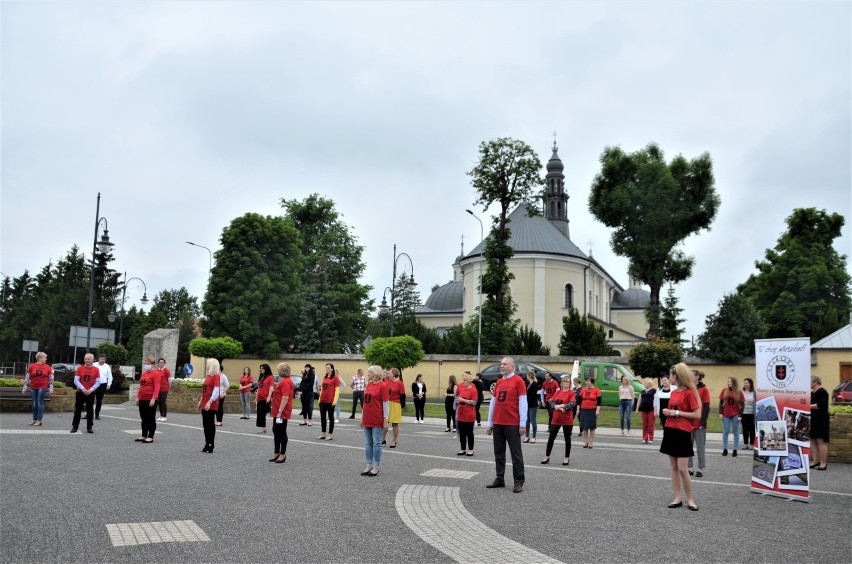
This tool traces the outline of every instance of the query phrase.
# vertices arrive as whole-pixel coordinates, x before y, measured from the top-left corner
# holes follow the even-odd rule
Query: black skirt
[[[580,409],[580,425],[581,429],[586,430],[595,430],[597,425],[596,409],[595,408],[591,409]]]
[[[678,458],[686,458],[694,456],[692,437],[692,433],[669,427],[664,427],[662,445],[661,443],[660,452]]]

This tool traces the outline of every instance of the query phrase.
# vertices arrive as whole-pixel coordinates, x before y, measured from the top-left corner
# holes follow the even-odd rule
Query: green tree
[[[668,375],[670,367],[680,362],[683,357],[683,351],[679,343],[663,339],[652,337],[648,341],[637,346],[628,353],[628,362],[631,369],[637,377],[659,378]]]
[[[152,312],[157,311],[162,312],[166,320],[167,327],[176,327],[181,319],[188,314],[194,318],[201,317],[201,309],[195,296],[191,296],[185,286],[179,289],[169,289],[160,291],[153,299]]]
[[[839,255],[832,245],[834,239],[840,237],[845,221],[842,215],[812,208],[798,208],[786,219],[787,229],[780,237],[774,249],[766,249],[765,261],[755,262],[758,272],[738,287],[738,291],[750,300],[761,314],[766,323],[767,335],[774,337],[810,337],[812,341],[817,341],[848,323],[848,316],[852,306],[850,295],[850,276],[846,269],[846,255]]]
[[[478,196],[473,204],[482,206],[484,212],[493,204],[499,205],[498,215],[493,218],[491,230],[487,238],[483,255],[487,266],[481,282],[483,294],[487,297],[482,309],[483,321],[483,351],[489,354],[499,354],[509,350],[516,335],[518,323],[513,318],[516,309],[508,290],[512,277],[506,262],[515,254],[508,242],[511,234],[508,216],[511,209],[523,202],[530,203],[538,198],[544,185],[541,161],[531,147],[521,141],[508,138],[500,138],[486,142],[482,142],[479,147],[479,159],[475,167],[467,173]]]
[[[683,338],[684,329],[681,324],[686,320],[680,317],[684,310],[678,306],[679,299],[675,294],[673,286],[670,284],[668,288],[666,297],[663,302],[661,309],[660,328],[660,339],[681,343],[686,342]]]
[[[36,282],[34,278],[26,270],[21,276],[4,281],[3,294],[3,308],[0,317],[0,343],[3,359],[7,361],[26,359],[25,353],[21,353],[21,345],[24,338],[32,340],[33,336],[30,330],[31,324],[39,317],[38,305],[35,299]],[[58,361],[55,351],[47,350],[48,356],[50,362]]]
[[[328,288],[328,258],[323,256],[316,266],[311,278],[302,314],[298,335],[296,341],[296,351],[307,353],[330,353],[339,352],[340,344],[336,326],[333,322],[335,311]]]
[[[537,332],[525,325],[519,328],[515,336],[514,343],[508,354],[529,356],[527,355],[544,356],[550,356],[550,347],[544,346],[540,336]]]
[[[364,352],[365,357],[369,364],[381,366],[387,368],[395,367],[401,370],[417,365],[425,355],[422,345],[417,339],[407,335],[390,337],[381,337],[374,339]]]
[[[603,327],[588,318],[581,316],[576,308],[570,308],[568,315],[563,317],[563,331],[560,337],[559,346],[559,356],[607,356],[612,354],[612,349],[609,344]]]
[[[107,365],[114,366],[123,365],[127,363],[128,358],[127,351],[123,346],[105,342],[98,345],[97,348],[97,356],[105,356]]]
[[[134,305],[130,311],[126,313],[125,320],[125,329],[127,329],[127,318],[131,319],[129,332],[127,349],[128,353],[128,362],[141,370],[143,358],[147,351],[144,350],[144,337],[152,331],[167,327],[166,319],[162,311],[152,311],[148,313],[141,311],[136,311]]]
[[[680,154],[667,164],[662,149],[652,143],[643,149],[628,155],[618,147],[606,147],[600,158],[601,170],[593,180],[589,201],[589,211],[600,221],[614,230],[610,241],[614,252],[629,259],[631,275],[649,285],[651,294],[648,315],[650,335],[658,335],[660,330],[660,291],[665,282],[681,282],[691,275],[694,259],[686,256],[677,247],[689,236],[709,227],[717,213],[720,201],[715,189],[711,158],[705,153],[689,162]]]
[[[323,262],[326,279],[323,287],[324,301],[334,314],[325,321],[327,333],[335,336],[334,340],[323,344],[323,352],[335,352],[344,353],[360,351],[372,305],[369,294],[373,287],[358,283],[366,267],[362,259],[363,246],[359,245],[349,226],[344,223],[332,200],[313,194],[303,201],[281,199],[281,205],[286,211],[286,216],[299,231],[304,265],[301,273],[316,273],[319,263]]]
[[[241,343],[230,337],[207,338],[197,338],[192,340],[189,345],[189,350],[193,355],[204,358],[214,358],[220,361],[231,358],[235,358],[243,353],[243,347]]]
[[[302,291],[303,263],[299,233],[290,221],[284,218],[250,213],[235,219],[224,229],[220,240],[222,248],[217,252],[208,290],[203,306],[206,318],[202,323],[205,336],[213,337],[233,335],[240,340],[248,353],[274,359],[281,353],[281,343],[294,344],[298,328],[298,321],[303,306]]]
[[[706,317],[705,332],[698,337],[698,347],[701,355],[725,362],[734,362],[746,357],[754,357],[754,340],[764,338],[766,334],[766,327],[759,313],[750,300],[738,292],[726,295],[720,300],[718,312]]]

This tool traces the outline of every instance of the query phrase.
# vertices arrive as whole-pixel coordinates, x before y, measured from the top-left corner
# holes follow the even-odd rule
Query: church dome
[[[553,151],[552,155],[546,166],[547,172],[550,173],[556,172],[557,173],[562,173],[564,169],[563,163],[559,157],[557,152],[557,148],[554,143]]]
[[[650,293],[646,290],[636,287],[632,287],[616,295],[613,300],[611,308],[616,309],[643,309],[649,305],[650,301]]]
[[[416,313],[460,312],[463,311],[463,299],[464,285],[462,281],[452,281],[438,288],[430,295],[425,304],[417,309]]]

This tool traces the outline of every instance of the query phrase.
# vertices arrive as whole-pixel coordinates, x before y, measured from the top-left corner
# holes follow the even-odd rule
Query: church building
[[[508,262],[508,267],[514,278],[510,283],[510,293],[517,306],[516,316],[521,322],[537,332],[554,355],[558,354],[558,345],[563,329],[562,319],[572,307],[602,326],[613,349],[623,356],[637,344],[644,342],[648,326],[644,312],[650,300],[650,293],[631,280],[626,290],[591,256],[580,250],[570,237],[564,167],[554,142],[552,157],[548,160],[542,215],[529,217],[527,204],[521,204],[509,214],[511,235],[509,242],[515,254]],[[480,303],[479,280],[485,269],[484,241],[473,249],[457,257],[452,266],[453,279],[436,289],[416,312],[416,317],[427,326],[442,332],[455,325],[464,324],[475,314]]]

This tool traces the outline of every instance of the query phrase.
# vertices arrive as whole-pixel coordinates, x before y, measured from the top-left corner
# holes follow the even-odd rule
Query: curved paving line
[[[414,485],[404,484],[396,493],[395,508],[405,524],[424,541],[445,554],[457,562],[472,563],[516,562],[533,563],[558,563],[559,561],[505,537],[477,520],[464,506],[459,495],[460,488],[428,485]],[[475,552],[471,552],[470,538],[477,538]],[[466,535],[458,535],[459,530],[464,530]]]

